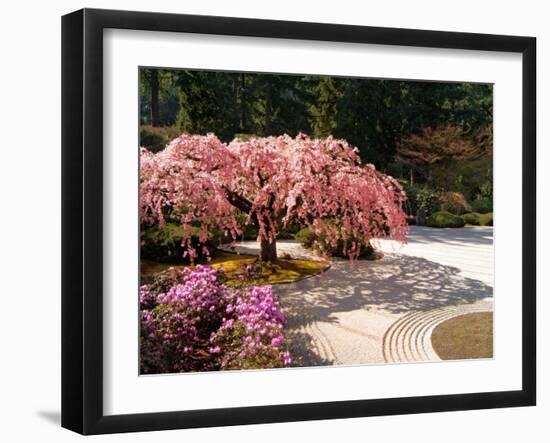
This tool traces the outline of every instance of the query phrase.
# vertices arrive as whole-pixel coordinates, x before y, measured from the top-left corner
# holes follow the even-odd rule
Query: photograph
[[[493,237],[493,85],[488,83],[427,81],[288,73],[242,72],[139,66],[139,181],[140,273],[139,306],[139,375],[238,370],[251,370],[449,361],[493,358],[493,312],[494,260]]]

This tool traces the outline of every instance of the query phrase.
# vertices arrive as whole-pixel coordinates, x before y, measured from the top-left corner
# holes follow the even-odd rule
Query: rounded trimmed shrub
[[[463,194],[458,192],[445,192],[440,195],[439,200],[440,206],[440,210],[443,211],[449,212],[456,215],[460,215],[468,212],[470,208]]]
[[[486,214],[482,214],[475,212],[467,213],[462,216],[466,224],[477,226],[493,226],[493,213],[491,212]]]
[[[140,146],[147,148],[150,152],[157,152],[163,150],[168,143],[178,137],[182,133],[175,127],[158,127],[147,125],[140,126]]]
[[[467,213],[462,215],[462,217],[466,224],[471,225],[477,226],[481,225],[480,216],[480,214],[475,212],[471,212],[473,213]]]
[[[427,220],[427,225],[431,227],[440,228],[459,228],[465,226],[465,220],[461,217],[450,213],[445,211],[434,212]]]

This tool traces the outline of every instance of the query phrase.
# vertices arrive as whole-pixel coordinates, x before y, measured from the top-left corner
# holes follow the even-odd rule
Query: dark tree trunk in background
[[[271,90],[271,85],[268,83],[266,87],[265,94],[265,131],[267,136],[273,135],[272,109]]]
[[[263,262],[275,262],[277,258],[276,240],[271,241],[271,243],[268,239],[260,238],[260,260]]]
[[[151,80],[150,84],[151,88],[151,124],[154,126],[160,126],[159,107],[159,86],[158,71],[154,68],[151,72]]]
[[[244,73],[240,73],[240,102],[241,108],[240,125],[240,129],[241,133],[247,133],[246,114],[246,78]]]

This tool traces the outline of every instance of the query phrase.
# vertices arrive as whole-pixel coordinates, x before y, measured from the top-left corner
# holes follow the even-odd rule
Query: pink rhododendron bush
[[[223,275],[212,267],[199,265],[195,269],[187,268],[182,271],[172,269],[158,275],[153,283],[140,287],[141,332],[141,355],[140,366],[142,374],[148,374],[235,369],[271,368],[288,366],[291,362],[290,355],[284,349],[285,341],[282,333],[285,319],[271,286],[230,288],[221,283]]]
[[[241,233],[237,219],[238,213],[245,213],[248,222],[255,225],[260,237],[260,260],[273,262],[277,259],[276,240],[278,233],[290,223],[310,228],[316,236],[325,238],[335,248],[341,242],[344,255],[354,260],[360,252],[359,241],[365,245],[372,239],[382,237],[404,240],[407,232],[406,218],[402,208],[406,197],[398,181],[377,171],[373,165],[361,163],[357,149],[342,140],[331,137],[324,139],[312,139],[304,135],[258,138],[247,141],[236,139],[229,144],[223,143],[214,135],[202,136],[184,134],[174,140],[163,150],[155,154],[141,148],[140,201],[142,223],[163,225],[168,217],[176,220],[184,227],[194,228],[203,244],[215,229],[234,241]],[[193,257],[198,251],[188,238],[183,240],[186,252]]]

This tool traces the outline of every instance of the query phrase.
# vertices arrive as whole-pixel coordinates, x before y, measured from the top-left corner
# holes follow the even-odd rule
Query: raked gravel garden
[[[379,240],[376,245],[385,255],[378,261],[359,261],[350,267],[349,260],[332,258],[329,270],[294,283],[273,285],[287,318],[286,334],[291,355],[295,366],[342,365],[414,361],[436,361],[441,359],[431,346],[431,335],[435,328],[446,320],[473,312],[493,312],[493,227],[472,226],[456,229],[439,229],[422,226],[411,226],[407,244],[402,245],[389,240]],[[280,253],[299,258],[315,258],[313,253],[305,249],[296,241],[288,240],[277,243]],[[252,241],[237,243],[235,249],[242,254],[257,254],[259,243]]]

